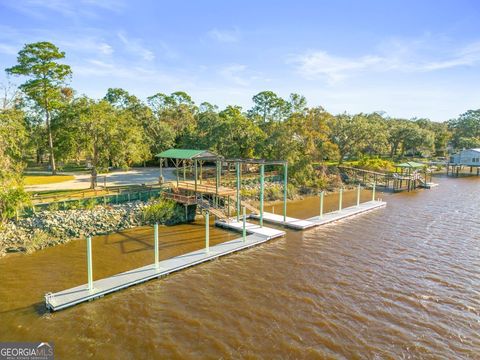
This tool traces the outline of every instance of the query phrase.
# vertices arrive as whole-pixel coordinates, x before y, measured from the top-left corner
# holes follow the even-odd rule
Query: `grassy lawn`
[[[24,182],[26,186],[35,185],[41,185],[45,184],[58,183],[67,181],[75,179],[74,178],[74,176],[70,175],[53,175],[39,174],[37,175],[29,174],[24,176]]]

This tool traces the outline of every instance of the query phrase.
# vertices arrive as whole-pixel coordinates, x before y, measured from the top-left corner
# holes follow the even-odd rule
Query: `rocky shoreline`
[[[102,235],[142,225],[142,210],[148,203],[138,201],[130,203],[105,207],[98,206],[91,210],[72,210],[42,211],[30,217],[6,223],[0,229],[0,257],[9,252],[24,252],[28,253],[51,246],[89,235]]]

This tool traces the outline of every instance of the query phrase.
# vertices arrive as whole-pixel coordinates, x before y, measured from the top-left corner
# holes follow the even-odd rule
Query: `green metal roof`
[[[206,150],[186,149],[170,149],[160,153],[156,155],[156,157],[163,158],[181,159],[210,158],[218,158],[218,155]]]
[[[404,162],[406,163],[397,164],[396,167],[405,168],[422,168],[426,166],[425,164],[416,162]]]

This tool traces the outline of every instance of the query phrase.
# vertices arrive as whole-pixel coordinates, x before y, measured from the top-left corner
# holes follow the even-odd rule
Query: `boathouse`
[[[473,148],[471,149],[465,149],[451,156],[447,165],[447,175],[450,174],[458,177],[460,172],[465,168],[469,168],[471,174],[473,174],[473,169],[476,168],[476,176],[480,175],[480,148]]]

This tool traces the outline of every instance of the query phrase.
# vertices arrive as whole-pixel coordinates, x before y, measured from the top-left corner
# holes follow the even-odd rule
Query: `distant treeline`
[[[381,113],[331,114],[321,107],[309,107],[304,96],[292,93],[287,100],[270,91],[264,91],[253,96],[253,107],[247,110],[232,104],[223,109],[207,102],[196,104],[187,93],[180,91],[170,94],[156,93],[144,101],[123,89],[111,87],[102,99],[93,99],[78,94],[67,85],[73,72],[69,66],[60,61],[66,56],[52,43],[40,42],[26,45],[18,54],[17,64],[5,70],[8,74],[19,77],[22,84],[17,88],[6,89],[0,116],[0,169],[3,185],[19,183],[15,174],[20,173],[27,159],[49,159],[51,169],[54,174],[58,163],[80,162],[87,159],[93,168],[93,173],[108,167],[123,167],[155,161],[154,155],[170,147],[208,149],[227,157],[286,159],[292,165],[291,180],[299,185],[314,183],[317,177],[313,165],[327,161],[342,161],[363,156],[378,156],[396,158],[408,155],[419,156],[446,156],[449,148],[480,147],[480,110],[470,110],[449,122],[435,122],[428,119],[403,119],[387,117]]]

